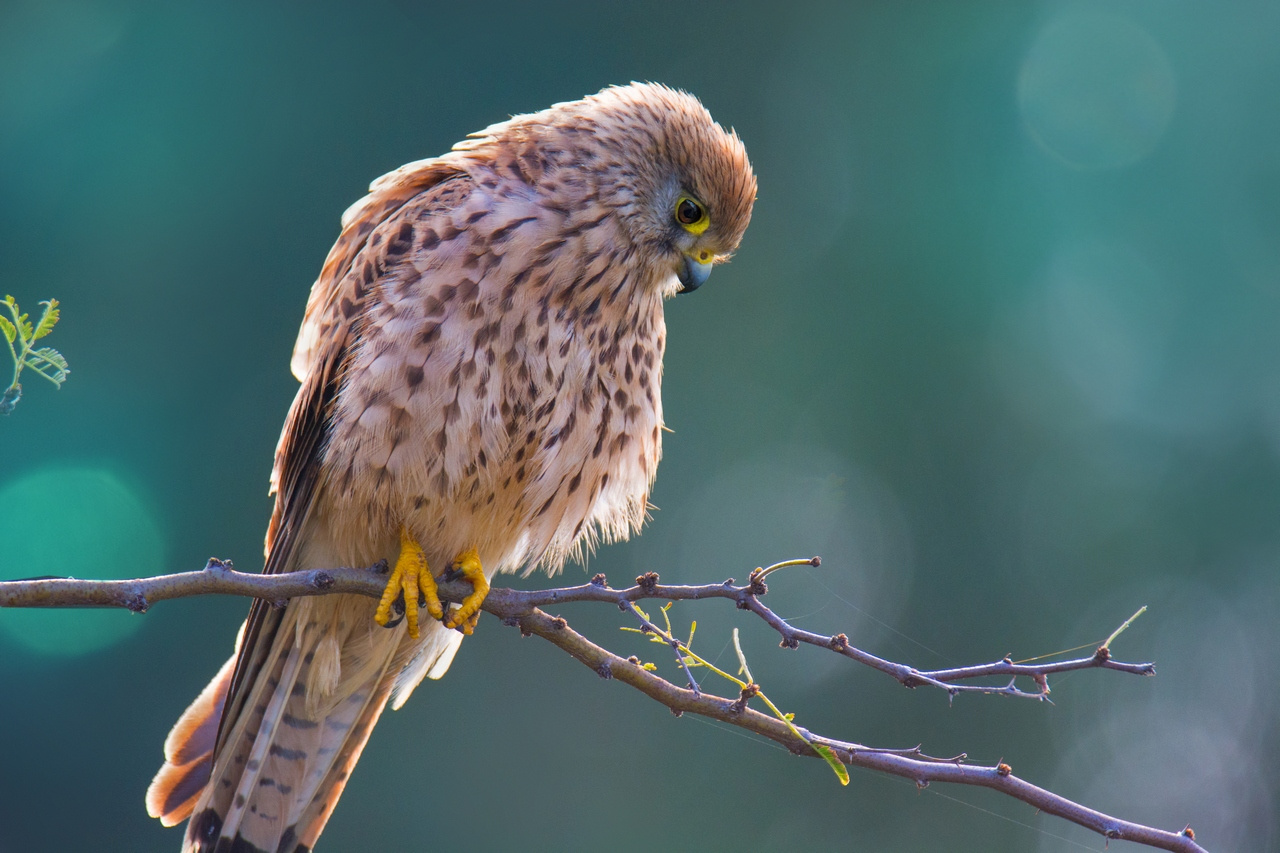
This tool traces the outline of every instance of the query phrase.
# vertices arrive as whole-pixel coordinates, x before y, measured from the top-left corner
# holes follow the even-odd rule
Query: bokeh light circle
[[[137,494],[110,472],[93,468],[45,468],[7,483],[0,490],[0,579],[49,575],[115,579],[159,574],[163,566],[163,538],[158,524]],[[117,643],[142,625],[141,617],[126,611],[110,609],[32,609],[0,611],[0,637],[39,653],[54,655],[79,655]]]
[[[1103,14],[1078,13],[1057,18],[1044,26],[1028,51],[1018,76],[1017,99],[1026,130],[1047,152],[1073,166],[1084,169],[1104,169],[1128,166],[1151,153],[1164,133],[1176,107],[1176,84],[1173,69],[1160,45],[1138,25],[1123,18]]]

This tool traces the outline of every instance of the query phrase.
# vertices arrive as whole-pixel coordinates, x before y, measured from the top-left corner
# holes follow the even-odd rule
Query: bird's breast
[[[383,288],[383,301],[372,308],[338,394],[324,467],[323,502],[328,523],[345,531],[334,540],[353,543],[352,563],[395,556],[381,553],[406,523],[437,562],[474,546],[489,569],[512,571],[537,565],[553,570],[582,547],[629,536],[640,528],[661,449],[660,375],[665,329],[658,295],[606,305],[607,281],[600,279],[601,300],[557,297],[549,287],[510,291],[500,268],[481,278],[458,275],[447,284],[423,290]]]

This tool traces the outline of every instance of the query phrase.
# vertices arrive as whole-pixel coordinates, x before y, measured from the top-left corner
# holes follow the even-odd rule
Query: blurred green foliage
[[[757,682],[812,730],[861,742],[1007,761],[1019,775],[1098,808],[1178,830],[1189,821],[1210,850],[1265,850],[1280,847],[1280,687],[1280,583],[1280,217],[1279,6],[1265,2],[952,2],[336,4],[161,3],[150,0],[12,0],[0,5],[0,280],[59,294],[77,325],[59,333],[78,380],[0,425],[0,488],[65,467],[109,473],[160,534],[163,570],[196,569],[211,555],[251,568],[260,558],[271,453],[295,386],[287,362],[306,297],[345,210],[375,177],[504,117],[638,78],[689,88],[744,138],[761,182],[755,217],[737,257],[696,294],[670,303],[664,402],[670,433],[647,533],[590,560],[617,585],[651,569],[672,583],[719,580],[783,558],[822,554],[822,568],[794,568],[771,583],[770,606],[799,625],[923,667],[1038,654],[1100,640],[1141,603],[1152,609],[1117,641],[1116,656],[1157,661],[1155,680],[1088,671],[1053,681],[1055,706],[911,691],[817,649],[781,650],[768,629],[715,602],[684,606],[709,662],[726,665],[735,626]],[[987,792],[915,786],[859,771],[841,788],[824,767],[655,706],[485,618],[444,681],[423,686],[403,711],[385,714],[323,840],[321,850],[475,849],[1033,851],[1099,849],[1101,840]],[[170,725],[230,652],[244,601],[176,601],[130,619],[140,626],[80,655],[43,654],[0,634],[1,852],[35,850],[174,851],[180,834],[146,818],[141,799]],[[624,654],[644,651],[608,609],[574,605],[563,616]],[[107,548],[74,574],[128,575],[152,566]],[[108,530],[112,518],[88,504],[63,530]],[[42,573],[3,550],[0,577]]]

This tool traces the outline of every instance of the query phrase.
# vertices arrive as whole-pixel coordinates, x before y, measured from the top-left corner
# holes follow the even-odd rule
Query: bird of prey
[[[693,95],[655,84],[630,84],[505,121],[472,135],[442,156],[408,164],[384,176],[343,216],[341,232],[311,291],[290,366],[301,384],[279,439],[271,482],[276,501],[266,538],[265,573],[388,561],[394,567],[381,603],[354,594],[299,598],[280,609],[258,600],[240,632],[235,653],[177,722],[165,743],[165,762],[146,794],[148,812],[170,826],[189,818],[183,850],[297,852],[313,848],[385,704],[400,707],[423,677],[442,677],[475,621],[494,572],[555,570],[596,543],[625,539],[641,527],[661,450],[665,298],[696,289],[740,244],[756,196],[756,182],[740,138],[719,126]],[[474,592],[458,607],[440,604],[435,578],[451,571],[470,579]]]

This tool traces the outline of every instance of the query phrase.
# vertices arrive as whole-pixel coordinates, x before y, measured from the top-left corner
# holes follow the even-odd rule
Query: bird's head
[[[492,141],[507,140],[511,148],[521,152],[521,168],[528,171],[535,162],[545,193],[583,222],[612,215],[617,225],[617,235],[636,250],[629,259],[640,262],[647,273],[641,278],[664,294],[693,291],[705,282],[714,264],[725,262],[738,246],[749,221],[758,186],[743,145],[736,133],[723,129],[693,95],[658,84],[636,83],[608,88],[578,101],[557,104],[541,113],[519,116],[482,132],[460,148],[481,148]]]
[[[673,271],[680,285],[674,292],[688,293],[703,285],[715,264],[727,261],[739,245],[749,221],[758,186],[743,144],[735,132],[723,129],[693,95],[660,85],[636,83],[610,88],[583,100],[584,114],[593,118],[594,133],[614,177],[610,185],[598,187],[603,201],[615,204],[633,240],[651,253],[658,269]],[[669,275],[661,278],[669,286]]]

